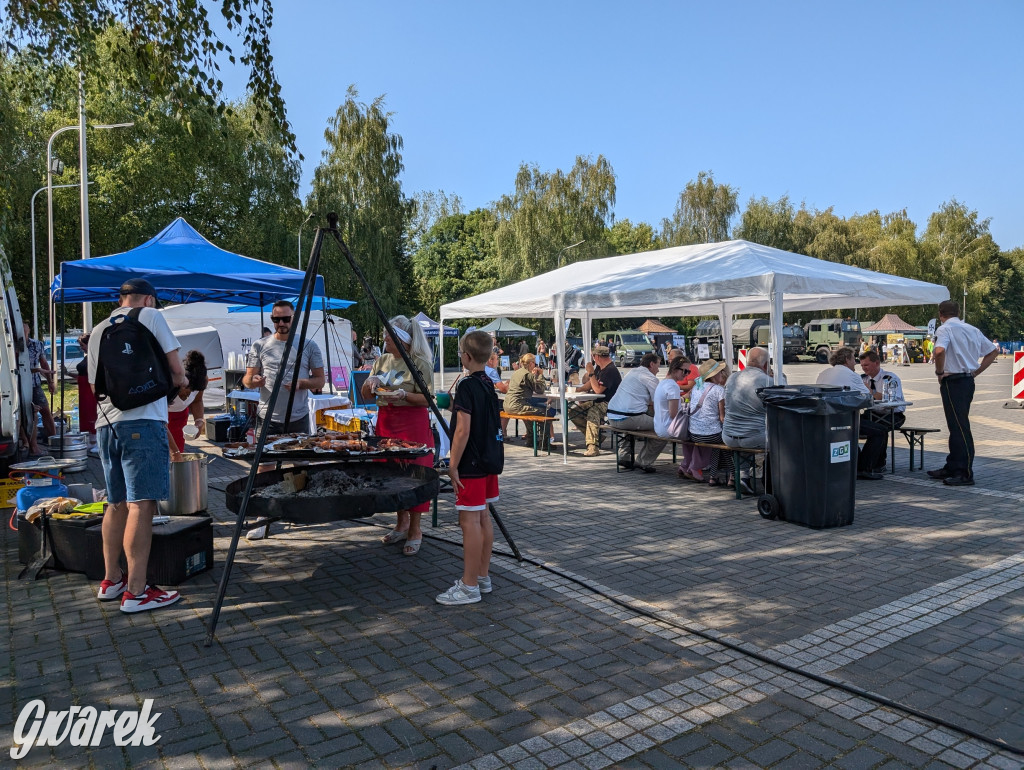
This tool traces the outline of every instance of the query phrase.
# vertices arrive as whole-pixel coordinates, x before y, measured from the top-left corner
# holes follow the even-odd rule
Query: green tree
[[[18,0],[3,0],[0,16],[0,31],[9,54],[23,48],[38,65],[69,66],[89,72],[101,47],[110,43],[104,36],[113,25],[124,28],[129,46],[122,51],[145,75],[146,94],[151,97],[165,97],[172,103],[182,105],[206,104],[222,115],[228,107],[221,98],[220,64],[225,60],[233,65],[238,61],[248,70],[248,87],[253,96],[254,116],[259,120],[268,119],[277,124],[288,148],[295,148],[270,50],[270,33],[273,17],[272,0],[229,0],[170,3],[159,0],[65,0],[59,4]],[[214,31],[208,8],[219,14],[228,32],[241,36],[243,42],[239,57]]]
[[[615,174],[609,162],[600,154],[595,160],[579,155],[570,171],[541,172],[536,165],[522,164],[516,177],[514,193],[503,196],[494,206],[499,221],[495,237],[496,272],[504,283],[517,281],[557,267],[558,256],[564,247],[583,241],[580,245],[563,254],[564,261],[570,262],[608,254],[610,247],[605,237],[615,203]]]
[[[691,180],[680,194],[673,217],[662,221],[662,238],[667,246],[673,246],[716,242],[729,239],[730,221],[740,211],[737,204],[738,190],[726,184],[716,184],[711,171],[700,171],[697,180]]]
[[[412,259],[418,294],[424,312],[435,318],[441,304],[458,300],[495,287],[495,276],[489,265],[494,234],[497,223],[493,212],[487,209],[477,209],[467,214],[456,213],[439,219],[427,232]]]
[[[734,234],[736,238],[788,251],[796,251],[794,225],[795,211],[787,195],[782,197],[773,202],[764,197],[756,199],[752,196],[741,216],[741,222]]]
[[[642,222],[633,225],[629,219],[618,220],[609,230],[606,237],[616,254],[623,255],[643,252],[660,248],[660,243],[652,225]]]
[[[390,130],[391,114],[385,111],[383,95],[368,104],[359,102],[357,89],[350,85],[344,102],[329,120],[325,136],[328,145],[315,172],[307,207],[325,222],[328,211],[339,214],[338,226],[342,237],[361,267],[385,313],[392,315],[411,306],[415,299],[411,264],[404,251],[405,235],[414,212],[412,204],[403,194],[399,177],[402,171],[402,137]],[[348,312],[358,329],[367,331],[378,328],[380,320],[343,259],[324,259],[321,270],[333,295],[355,300],[358,304]],[[330,254],[332,248],[327,244],[325,253]]]
[[[294,265],[299,206],[298,189],[299,169],[275,123],[256,120],[251,103],[239,103],[222,120],[201,105],[183,106],[148,97],[140,85],[137,66],[118,53],[118,48],[127,44],[124,31],[114,26],[105,33],[86,83],[88,113],[95,122],[136,122],[133,128],[89,132],[91,253],[100,256],[134,248],[181,215],[219,246],[265,260]],[[77,123],[77,97],[74,70],[13,68],[0,56],[0,104],[9,105],[18,130],[1,134],[14,145],[3,150],[7,175],[12,202],[4,241],[19,275],[30,276],[31,244],[29,201],[33,192],[45,183],[45,146],[53,129]],[[66,189],[54,193],[54,233],[56,262],[80,257],[80,237],[77,189]],[[78,183],[77,132],[67,132],[54,141],[54,155],[66,162],[66,171],[54,183]],[[45,195],[36,199],[37,280],[44,298],[47,280]],[[39,90],[26,87],[20,78],[3,76],[13,72],[32,77],[52,76],[58,86],[46,101],[40,101]],[[31,279],[17,284],[24,302],[31,301]],[[80,323],[77,306],[68,306],[70,324]]]
[[[921,241],[926,271],[932,281],[946,285],[953,299],[963,300],[965,291],[970,304],[965,310],[972,323],[984,329],[998,314],[1003,298],[999,296],[1001,286],[1005,285],[998,249],[989,232],[990,219],[980,219],[977,212],[954,198],[940,207],[938,211],[931,215]]]
[[[448,195],[443,189],[436,191],[422,191],[413,195],[411,202],[413,212],[410,219],[406,235],[406,248],[408,253],[413,254],[420,248],[425,234],[438,222],[444,218],[456,214],[463,213],[463,202],[457,194]]]

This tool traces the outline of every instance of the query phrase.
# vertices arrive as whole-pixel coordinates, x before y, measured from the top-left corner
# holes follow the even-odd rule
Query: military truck
[[[620,368],[628,366],[638,366],[644,354],[655,352],[652,344],[643,332],[634,329],[632,330],[618,330],[602,332],[598,335],[600,339],[611,339],[615,347],[614,358]]]
[[[756,346],[767,348],[771,340],[770,320],[765,318],[735,319],[732,329],[733,358],[735,363],[738,358],[738,349],[743,348],[749,349]],[[783,328],[783,358],[784,362],[796,361],[798,356],[805,354],[806,350],[805,334],[802,328],[796,325],[785,324]]]
[[[721,325],[719,319],[707,319],[698,322],[694,333],[689,340],[689,356],[691,361],[698,362],[708,359],[722,360],[722,338]],[[708,345],[708,355],[700,355],[699,345]]]
[[[813,319],[805,325],[807,353],[814,355],[818,363],[828,363],[830,353],[844,346],[852,348],[858,353],[863,340],[860,323],[856,320],[831,319]]]

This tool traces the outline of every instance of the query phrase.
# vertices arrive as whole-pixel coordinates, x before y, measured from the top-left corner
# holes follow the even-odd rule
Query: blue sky
[[[703,169],[738,189],[741,210],[751,196],[775,199],[784,194],[815,209],[834,206],[837,215],[906,209],[921,231],[935,208],[954,196],[991,221],[991,232],[1002,249],[1024,246],[1024,50],[1019,37],[1024,21],[1023,2],[610,2],[329,2],[325,0],[277,1],[272,34],[274,60],[304,160],[301,192],[306,193],[322,151],[325,124],[353,83],[366,103],[383,93],[403,144],[405,194],[440,189],[460,195],[468,209],[485,205],[511,190],[520,162],[537,163],[543,170],[569,169],[576,155],[605,155],[617,173],[616,218],[655,224],[672,214],[680,190]],[[231,98],[242,94],[241,72],[226,80]]]

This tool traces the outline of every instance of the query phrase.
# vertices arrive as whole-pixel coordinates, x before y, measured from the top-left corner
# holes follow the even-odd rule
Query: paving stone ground
[[[18,712],[34,698],[55,710],[78,705],[133,710],[153,698],[160,740],[153,746],[35,747],[21,767],[566,767],[1024,767],[1024,757],[969,735],[964,729],[1024,747],[1024,488],[1024,410],[1005,410],[1011,365],[1002,359],[980,378],[972,417],[977,443],[976,488],[947,488],[908,468],[906,444],[896,447],[897,473],[880,482],[858,482],[855,522],[847,528],[814,530],[759,518],[753,500],[677,480],[666,452],[655,474],[615,473],[612,455],[583,459],[581,435],[572,431],[568,464],[513,443],[508,447],[499,511],[528,562],[495,556],[494,592],[472,607],[441,607],[432,599],[460,573],[460,537],[450,495],[441,497],[438,522],[415,559],[378,542],[391,516],[335,524],[277,529],[269,540],[240,543],[214,645],[203,645],[234,522],[218,490],[245,471],[222,458],[210,464],[210,512],[215,518],[216,567],[182,584],[183,601],[163,612],[130,616],[95,600],[96,586],[81,575],[50,573],[36,582],[18,581],[17,534],[4,529],[5,633],[11,652],[0,695],[0,734],[9,748]],[[930,365],[900,368],[912,406],[908,424],[943,429],[927,439],[926,469],[943,464],[945,427]],[[837,680],[922,712],[923,716],[840,689]],[[789,366],[790,382],[813,382],[821,366]],[[81,477],[102,486],[98,460]]]

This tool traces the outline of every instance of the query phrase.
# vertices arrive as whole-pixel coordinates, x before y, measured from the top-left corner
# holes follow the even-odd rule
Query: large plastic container
[[[852,524],[854,516],[860,410],[870,405],[869,396],[845,388],[801,385],[769,387],[759,391],[766,408],[771,490],[759,499],[758,509],[765,518],[777,518],[813,528],[829,528]]]

